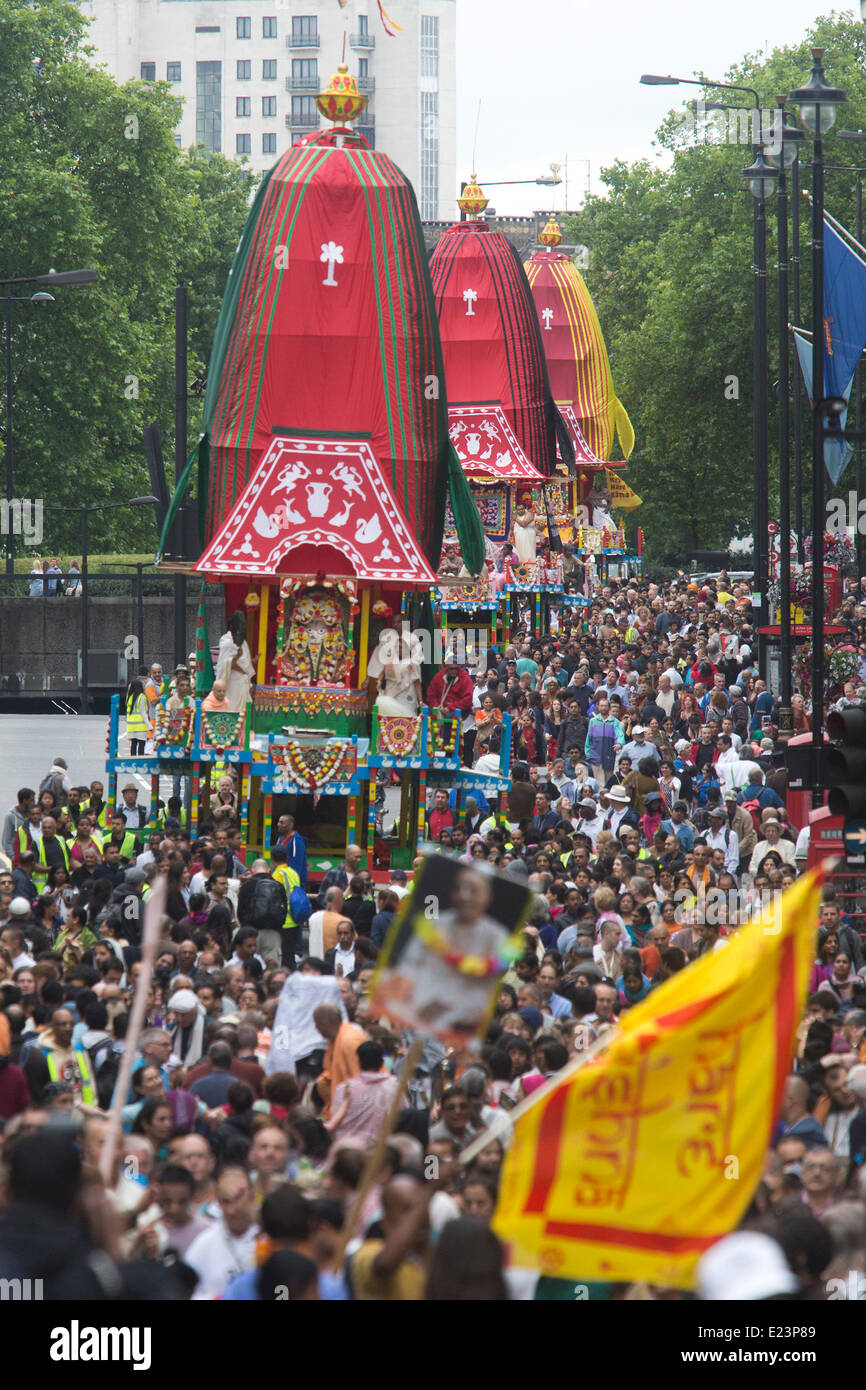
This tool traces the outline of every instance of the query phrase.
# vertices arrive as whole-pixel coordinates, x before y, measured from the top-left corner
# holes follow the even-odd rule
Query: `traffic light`
[[[827,732],[832,744],[826,749],[825,772],[829,789],[828,806],[831,814],[845,817],[848,822],[866,819],[866,704],[832,711],[827,715]]]

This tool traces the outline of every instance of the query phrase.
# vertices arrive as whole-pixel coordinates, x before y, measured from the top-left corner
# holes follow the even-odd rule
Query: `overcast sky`
[[[719,79],[741,57],[799,41],[815,18],[832,10],[860,14],[857,0],[720,0],[708,5],[697,0],[477,0],[457,0],[458,178],[469,177],[478,104],[481,99],[477,144],[477,172],[481,180],[535,178],[569,155],[569,206],[576,206],[586,182],[586,159],[591,163],[592,192],[602,192],[598,170],[618,157],[629,161],[653,154],[652,138],[665,113],[680,100],[700,95],[688,88],[654,88],[638,85],[642,72],[690,76],[697,72]],[[564,206],[564,188],[546,189],[530,186],[491,190],[491,202],[499,212],[522,213],[550,206],[554,193],[558,210]]]

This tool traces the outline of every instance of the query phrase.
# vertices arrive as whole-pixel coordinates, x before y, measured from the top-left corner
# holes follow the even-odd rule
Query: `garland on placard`
[[[440,595],[442,600],[449,603],[464,602],[467,606],[484,602],[490,598],[491,592],[489,582],[485,580],[473,584],[445,585],[440,586]]]
[[[336,778],[353,746],[350,741],[345,740],[328,744],[304,746],[290,737],[284,746],[274,745],[271,750],[273,758],[283,769],[288,779],[297,784],[304,785],[310,792]],[[352,771],[347,769],[348,776]]]
[[[504,973],[512,962],[520,955],[522,949],[520,945],[508,943],[495,955],[485,956],[465,954],[453,950],[443,935],[430,920],[421,915],[413,919],[413,931],[428,950],[437,955],[460,973],[482,979],[495,977]]]
[[[410,756],[416,751],[422,722],[421,716],[388,716],[378,715],[378,751],[387,753],[393,756],[403,758]]]
[[[439,734],[438,721],[432,718],[428,719],[428,759],[432,760],[437,752],[451,757],[454,752],[454,745],[455,725],[459,725],[459,720],[453,716],[442,722],[448,723],[449,731],[447,737],[447,743],[443,741]]]
[[[174,747],[191,746],[193,734],[193,707],[189,705],[179,710],[170,710],[161,706],[157,712],[156,744]]]
[[[244,739],[245,712],[207,711],[202,710],[202,746],[214,747],[221,754],[227,748],[241,747]]]
[[[367,712],[367,691],[351,691],[344,688],[312,688],[281,686],[277,687],[257,687],[254,699],[255,711],[268,712],[303,713],[314,716],[324,713],[329,715],[338,713],[363,714]]]

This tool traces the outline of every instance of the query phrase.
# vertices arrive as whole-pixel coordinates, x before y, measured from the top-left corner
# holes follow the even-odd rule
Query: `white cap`
[[[637,725],[633,727],[631,732],[633,736],[637,736],[646,732],[645,726]]]
[[[706,1301],[759,1301],[798,1291],[798,1282],[790,1268],[780,1245],[768,1235],[752,1231],[740,1231],[725,1237],[710,1248],[698,1262],[696,1274],[699,1299]]]
[[[9,905],[9,915],[15,917],[29,917],[31,910],[31,905],[27,898],[23,896],[16,896],[11,901]]]
[[[866,1064],[861,1063],[852,1067],[848,1072],[847,1081],[848,1088],[861,1102],[866,1100]]]
[[[168,1008],[178,1013],[186,1013],[196,1009],[198,1001],[196,996],[191,990],[185,989],[180,989],[170,996],[168,1003]]]

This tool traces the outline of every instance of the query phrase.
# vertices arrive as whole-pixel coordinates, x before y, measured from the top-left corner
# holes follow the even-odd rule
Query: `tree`
[[[685,106],[672,113],[657,135],[668,165],[617,163],[603,172],[606,196],[591,198],[570,223],[567,239],[588,245],[592,264],[587,276],[608,345],[618,393],[631,415],[638,437],[626,478],[645,501],[634,517],[645,530],[649,562],[681,563],[688,550],[725,548],[733,535],[751,533],[754,487],[752,432],[752,200],[740,171],[751,162],[749,127],[743,117],[720,115],[696,121]],[[809,78],[812,45],[824,46],[828,81],[845,89],[850,103],[839,111],[840,125],[858,129],[866,123],[866,37],[860,24],[835,16],[819,20],[799,45],[774,51],[767,60],[747,56],[724,80],[756,88],[766,109]],[[775,201],[767,203],[770,382],[777,380]],[[854,175],[830,171],[827,176],[827,207],[841,222],[853,227]],[[770,392],[770,467],[771,517],[778,502],[777,398]],[[802,318],[809,322],[808,209],[804,202]],[[824,153],[829,164],[850,164],[849,147],[829,135]],[[746,96],[706,88],[705,99],[749,102]],[[808,477],[808,443],[803,474]]]
[[[87,62],[86,21],[75,5],[55,0],[34,6],[22,0],[0,0],[0,199],[7,215],[0,233],[0,261],[9,276],[84,266],[96,268],[99,282],[87,288],[56,288],[55,303],[39,311],[25,304],[13,306],[15,479],[18,493],[52,503],[118,501],[150,490],[141,442],[142,427],[156,418],[170,445],[173,414],[174,286],[180,276],[192,287],[192,371],[202,371],[215,325],[221,291],[246,214],[254,176],[231,162],[200,150],[182,152],[173,144],[178,106],[168,84],[118,83]],[[93,521],[94,546],[148,548],[157,540],[152,513],[116,511]],[[46,547],[77,547],[77,522],[48,515]]]

